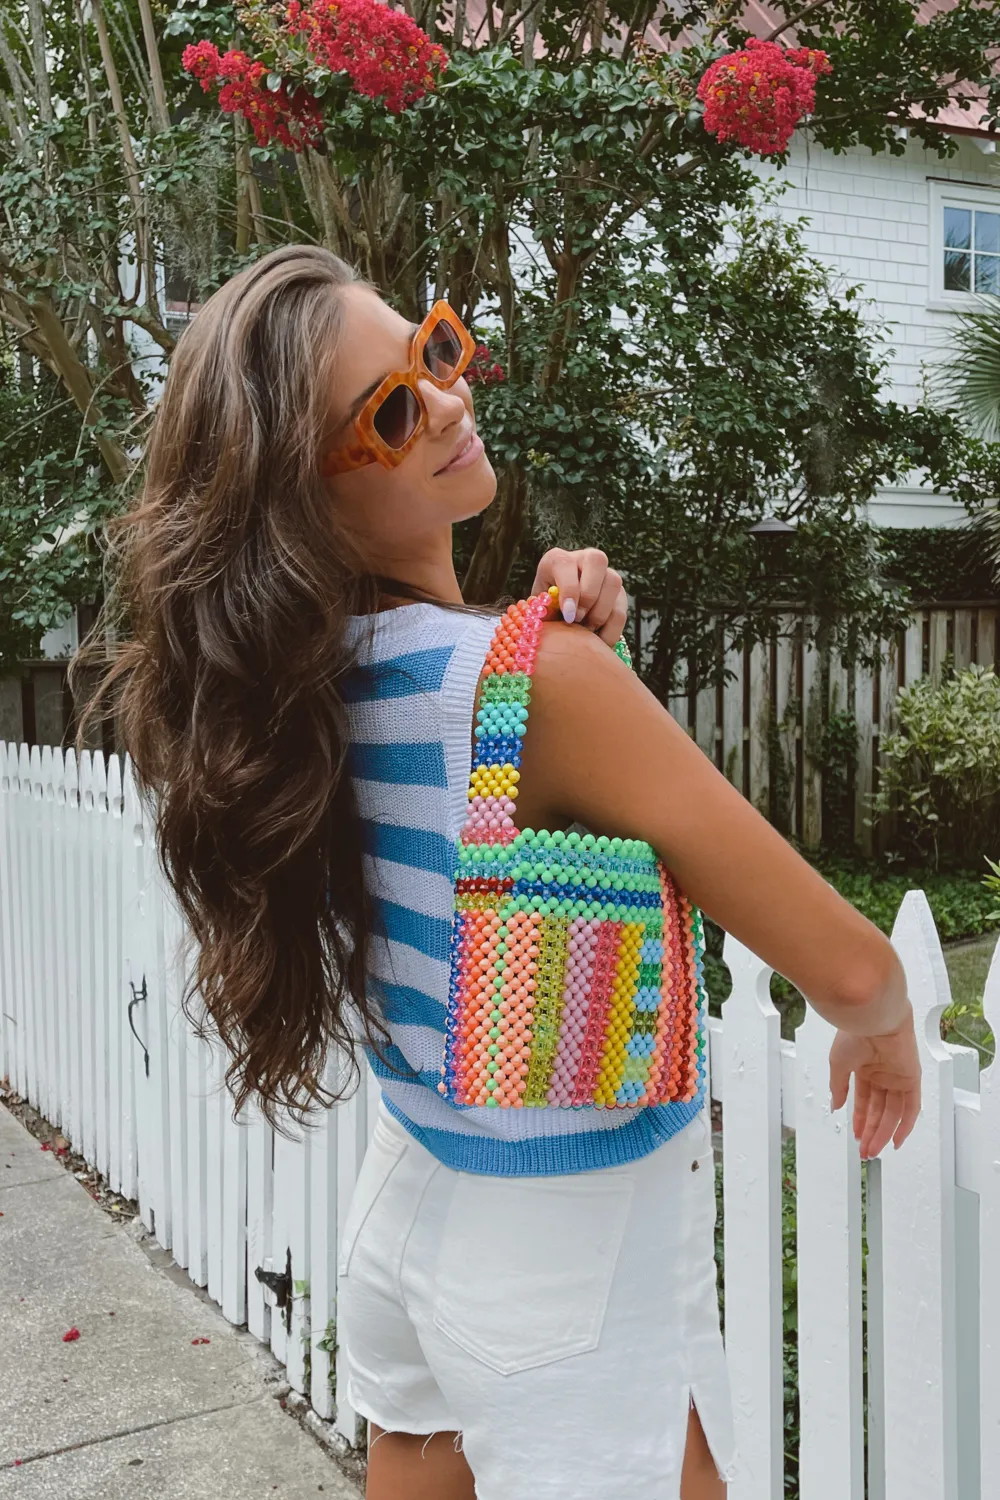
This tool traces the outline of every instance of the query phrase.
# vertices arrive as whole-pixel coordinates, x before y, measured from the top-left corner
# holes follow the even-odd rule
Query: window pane
[[[969,249],[971,242],[972,210],[944,207],[944,240],[946,248]]]
[[[948,291],[970,291],[970,268],[971,256],[967,253],[963,253],[952,251],[945,251],[944,280],[944,289]]]
[[[975,291],[980,293],[1000,294],[1000,255],[976,255],[975,260]]]
[[[993,253],[1000,253],[1000,213],[992,213],[977,211],[975,215],[975,246],[977,250]]]

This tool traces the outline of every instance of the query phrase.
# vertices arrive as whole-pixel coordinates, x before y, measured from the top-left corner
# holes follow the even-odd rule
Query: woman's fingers
[[[900,1121],[892,1137],[895,1149],[899,1148],[911,1133],[920,1112],[921,1104],[921,1098],[919,1089],[907,1093],[904,1097],[904,1102]]]
[[[568,624],[577,621],[584,623],[612,647],[621,636],[627,616],[627,599],[620,574],[609,567],[607,555],[599,549],[587,548],[572,552],[552,547],[540,560],[531,593],[539,593],[554,584],[558,587],[561,613]]]
[[[904,1102],[904,1095],[894,1091],[874,1090],[871,1104],[882,1108],[870,1107],[868,1129],[862,1143],[862,1156],[868,1158],[877,1157],[887,1145],[898,1125],[903,1112]]]
[[[831,1109],[835,1112],[843,1107],[847,1100],[850,1086],[851,1070],[837,1059],[835,1052],[831,1052],[830,1065],[830,1075]]]
[[[581,570],[578,553],[572,553],[560,548],[551,548],[540,559],[531,594],[541,593],[554,584],[558,587],[561,612],[566,623],[573,623],[581,612]]]
[[[856,1139],[860,1144],[868,1115],[871,1092],[871,1084],[859,1076],[855,1074],[855,1086],[853,1120],[853,1132]]]
[[[628,613],[628,601],[624,586],[619,581],[616,589],[610,581],[618,577],[609,569],[608,579],[613,596],[609,610],[599,626],[597,622],[598,613],[602,613],[605,604],[603,592],[598,604],[590,613],[585,622],[591,628],[595,629],[599,635],[609,646],[614,647],[623,635]]]
[[[592,629],[599,630],[609,614],[616,595],[621,586],[621,576],[610,568],[606,554],[598,549],[588,548],[576,554],[580,569],[580,588],[578,618],[586,622]]]

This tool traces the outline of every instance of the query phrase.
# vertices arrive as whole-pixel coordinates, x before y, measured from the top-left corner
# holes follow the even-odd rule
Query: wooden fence
[[[1000,1255],[1000,1066],[979,1073],[975,1054],[941,1042],[938,1020],[950,996],[940,945],[924,895],[908,893],[892,937],[906,970],[924,1067],[924,1111],[908,1144],[862,1171],[847,1119],[830,1113],[826,1062],[832,1030],[811,1012],[792,1043],[781,1040],[766,964],[729,937],[724,951],[734,984],[720,1020],[711,1022],[711,1092],[722,1103],[725,1328],[741,1462],[730,1500],[781,1500],[786,1446],[782,1386],[782,1135],[794,1131],[797,1172],[797,1341],[801,1421],[798,1460],[802,1500],[990,1500],[1000,1495],[1000,1303],[986,1275]],[[335,1248],[374,1116],[376,1094],[370,1073],[357,1093],[294,1141],[275,1136],[253,1109],[233,1122],[217,1050],[193,1036],[178,1007],[185,932],[157,864],[126,761],[123,783],[118,759],[0,743],[0,1073],[52,1121],[121,1194],[138,1198],[142,1220],[190,1277],[285,1362],[290,1383],[353,1442],[359,1437],[355,1414],[337,1394]],[[985,996],[985,1014],[1000,1031],[1000,959],[994,959]]]
[[[806,848],[817,848],[839,830],[824,827],[824,812],[831,817],[831,797],[824,796],[823,733],[832,713],[851,713],[858,727],[857,761],[843,763],[844,807],[837,810],[846,823],[846,839],[868,854],[884,843],[885,829],[872,828],[869,797],[878,790],[881,740],[892,726],[894,701],[898,688],[926,674],[937,680],[949,661],[960,669],[973,663],[1000,668],[1000,606],[996,603],[931,603],[916,610],[906,630],[884,644],[878,671],[846,667],[834,651],[824,657],[814,644],[806,644],[803,618],[793,613],[777,614],[772,638],[748,650],[726,652],[727,683],[682,693],[668,701],[669,710],[742,793],[786,835],[795,835]],[[656,617],[639,611],[639,648],[648,638]]]

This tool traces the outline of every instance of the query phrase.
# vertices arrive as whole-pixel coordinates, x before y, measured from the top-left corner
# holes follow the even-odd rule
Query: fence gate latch
[[[292,1275],[292,1261],[290,1248],[287,1249],[286,1269],[282,1272],[267,1270],[262,1266],[255,1267],[255,1278],[274,1294],[276,1308],[284,1310],[286,1331],[291,1332],[292,1295],[293,1288]]]
[[[132,991],[132,998],[128,1005],[127,1016],[128,1024],[133,1036],[143,1050],[145,1075],[149,1078],[149,1068],[150,1060],[148,1050],[135,1028],[133,1020],[133,1010],[137,1003],[146,1001],[148,997],[145,973],[142,975],[141,989],[137,991],[133,982],[129,979],[129,984]]]

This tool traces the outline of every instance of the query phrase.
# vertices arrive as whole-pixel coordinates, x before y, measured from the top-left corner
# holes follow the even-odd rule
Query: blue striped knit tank
[[[359,664],[344,683],[351,739],[348,764],[362,821],[366,881],[375,903],[379,929],[371,943],[369,993],[387,1023],[392,1046],[369,1058],[390,1113],[441,1162],[461,1171],[509,1176],[569,1173],[625,1163],[649,1153],[699,1113],[704,1099],[621,1111],[594,1109],[491,1110],[453,1105],[439,1094],[448,991],[455,844],[466,816],[476,689],[498,620],[416,603],[348,622]]]

